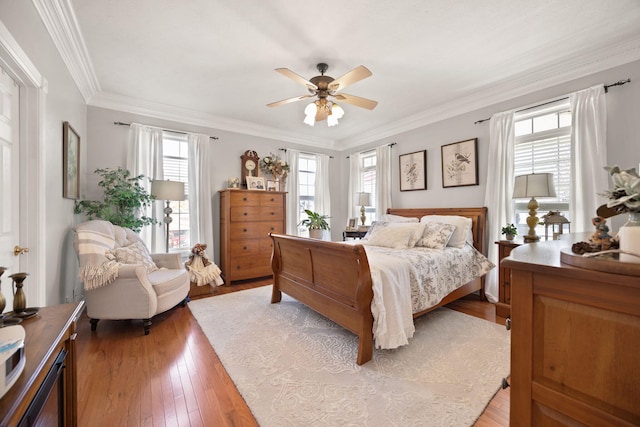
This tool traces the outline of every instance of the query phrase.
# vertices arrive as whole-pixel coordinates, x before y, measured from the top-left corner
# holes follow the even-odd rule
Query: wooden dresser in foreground
[[[221,269],[226,282],[258,278],[272,275],[271,264],[272,242],[269,236],[270,232],[284,234],[286,226],[285,217],[285,209],[286,193],[282,192],[231,189],[220,191],[220,251]]]
[[[511,361],[510,426],[598,425],[603,426],[640,426],[640,275],[634,266],[614,260],[595,261],[603,264],[596,270],[582,267],[585,258],[577,258],[570,252],[571,240],[527,244],[514,249],[500,265],[511,269]],[[573,241],[586,241],[580,236]]]
[[[76,323],[84,308],[84,301],[40,308],[36,316],[24,320],[21,324],[25,330],[25,344],[24,351],[26,362],[24,370],[14,385],[0,400],[0,426],[23,426],[41,425],[52,426],[77,426],[76,353]]]

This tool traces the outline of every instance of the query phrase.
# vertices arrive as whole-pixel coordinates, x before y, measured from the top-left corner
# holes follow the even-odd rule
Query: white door
[[[20,271],[20,257],[27,255],[14,256],[14,247],[20,243],[19,228],[19,142],[19,87],[0,67],[0,265],[8,270],[0,278],[0,289],[6,300],[5,312],[13,310],[12,280],[7,276]]]

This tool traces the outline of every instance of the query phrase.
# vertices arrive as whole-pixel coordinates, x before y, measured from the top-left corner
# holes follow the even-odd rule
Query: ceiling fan
[[[315,101],[305,108],[305,123],[313,126],[314,122],[328,119],[328,126],[337,125],[337,120],[345,113],[336,101],[344,102],[353,105],[371,110],[378,106],[376,101],[340,92],[348,86],[372,75],[371,71],[362,65],[357,67],[336,79],[325,74],[328,68],[327,63],[318,63],[317,68],[321,74],[308,80],[286,68],[279,68],[275,70],[281,74],[307,87],[309,94],[291,98],[267,104],[268,107],[274,107],[310,98],[318,97]]]

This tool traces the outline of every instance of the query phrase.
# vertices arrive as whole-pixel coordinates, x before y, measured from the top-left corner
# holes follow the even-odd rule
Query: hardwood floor
[[[78,426],[257,426],[256,421],[188,308],[179,306],[154,318],[150,334],[145,338],[141,321],[99,321],[96,332],[91,332],[86,313],[80,319],[77,338],[78,384]],[[509,388],[498,392],[475,425],[482,427],[508,426],[509,410]],[[447,307],[478,317],[504,324],[504,319],[496,319],[493,305],[472,296],[453,303]],[[217,295],[270,284],[271,279],[217,287],[212,295]]]

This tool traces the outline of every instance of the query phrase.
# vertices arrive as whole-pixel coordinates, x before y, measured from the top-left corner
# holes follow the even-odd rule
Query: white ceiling
[[[411,0],[399,1],[329,0],[312,2],[299,0],[69,0],[58,0],[65,10],[64,36],[53,35],[56,44],[73,46],[65,60],[89,104],[281,140],[338,149],[365,143],[578,77],[640,59],[640,0]],[[344,92],[380,102],[373,112],[344,103],[345,115],[338,126],[327,128],[325,120],[312,127],[302,124],[305,100],[270,109],[265,104],[308,93],[304,87],[275,72],[275,68],[285,67],[308,79],[319,74],[316,69],[317,62],[329,63],[328,75],[336,78],[359,65],[366,65],[374,75],[347,88]],[[33,0],[46,10],[45,0]]]

